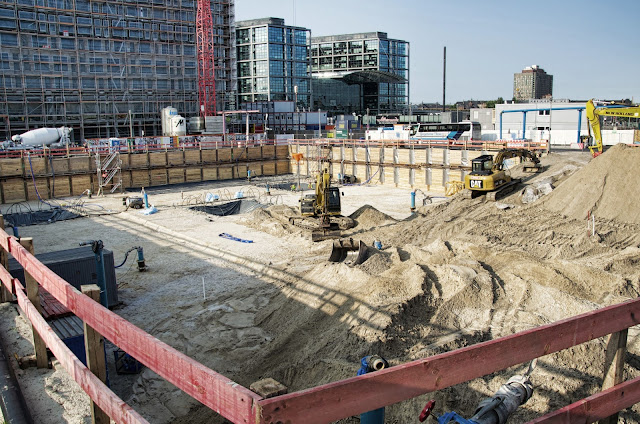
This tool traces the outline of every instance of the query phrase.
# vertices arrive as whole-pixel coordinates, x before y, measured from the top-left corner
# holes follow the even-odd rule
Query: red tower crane
[[[216,115],[215,69],[214,64],[215,55],[214,52],[214,30],[210,4],[210,0],[197,0],[196,32],[198,55],[198,76],[199,96],[200,114],[202,117]]]

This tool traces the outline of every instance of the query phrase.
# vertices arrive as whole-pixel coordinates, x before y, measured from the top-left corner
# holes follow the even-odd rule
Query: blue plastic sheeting
[[[235,237],[227,233],[222,233],[218,235],[223,238],[244,243],[253,243],[253,241],[251,240],[247,240]]]

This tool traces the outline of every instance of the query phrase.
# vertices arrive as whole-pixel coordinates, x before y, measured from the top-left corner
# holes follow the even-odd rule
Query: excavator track
[[[513,192],[516,188],[521,182],[521,179],[514,179],[497,190],[491,192],[487,192],[486,197],[486,201],[494,202],[500,199]]]

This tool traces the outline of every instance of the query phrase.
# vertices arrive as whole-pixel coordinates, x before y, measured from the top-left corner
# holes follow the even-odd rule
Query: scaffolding
[[[121,170],[122,164],[119,150],[115,150],[109,151],[104,151],[98,150],[95,155],[99,189],[98,190],[97,195],[105,195],[105,188],[111,187],[109,192],[113,193],[119,189],[121,193],[123,191]]]
[[[8,137],[41,127],[73,126],[76,143],[91,138],[108,138],[130,133],[131,126],[136,135],[161,136],[160,111],[167,106],[174,106],[184,117],[198,116],[197,50],[196,45],[196,0],[170,2],[139,0],[93,2],[88,0],[58,1],[59,8],[45,7],[42,2],[27,1],[4,3],[0,33],[0,116],[7,116],[0,124],[0,134]],[[210,0],[215,38],[216,68],[216,86],[218,97],[234,104],[235,96],[226,92],[235,89],[234,2],[227,0]]]

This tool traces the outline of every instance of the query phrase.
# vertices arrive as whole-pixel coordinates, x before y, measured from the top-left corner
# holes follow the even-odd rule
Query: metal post
[[[525,110],[523,113],[523,120],[522,137],[523,141],[526,137],[525,138],[526,126],[526,117],[527,113]]]
[[[577,139],[577,143],[579,144],[581,140],[581,129],[582,113],[582,109],[579,109],[578,112],[579,116],[578,117],[578,124]]]
[[[502,139],[503,120],[503,115],[501,110],[499,120],[499,139]]]

